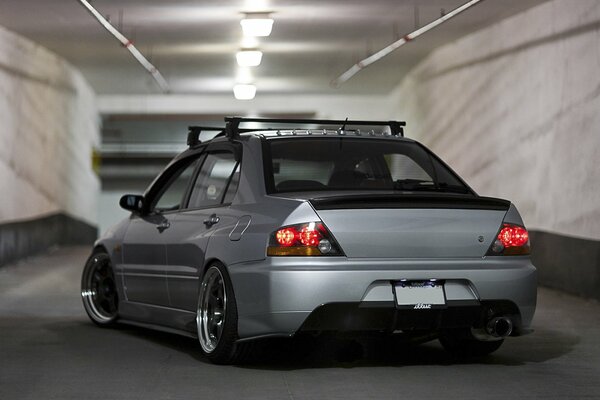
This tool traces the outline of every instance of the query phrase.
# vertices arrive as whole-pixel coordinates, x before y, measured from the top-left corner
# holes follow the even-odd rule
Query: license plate
[[[396,303],[401,308],[424,309],[428,309],[439,308],[445,306],[446,302],[445,298],[444,287],[442,283],[435,281],[402,281],[395,284]]]

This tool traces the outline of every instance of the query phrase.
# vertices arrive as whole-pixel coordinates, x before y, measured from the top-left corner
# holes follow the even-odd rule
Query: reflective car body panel
[[[335,232],[335,236],[349,258],[369,258],[476,257],[482,257],[486,253],[495,237],[506,211],[490,210],[453,210],[450,214],[447,209],[387,209],[383,213],[381,209],[352,210],[326,210],[318,211],[318,215],[331,231]]]
[[[164,237],[156,227],[168,220],[170,216],[158,215],[153,215],[142,218],[134,218],[130,222],[122,242],[122,252],[123,262],[121,266],[123,281],[127,290],[127,296],[128,300],[149,304],[164,306],[170,306],[166,288],[167,286],[166,267],[167,261]]]
[[[231,267],[232,276],[240,306],[240,337],[259,336],[275,332],[287,335],[300,327],[309,314],[322,304],[352,302],[386,302],[393,306],[393,291],[391,282],[403,279],[416,280],[439,279],[470,290],[455,290],[455,295],[447,300],[483,300],[511,299],[520,309],[522,327],[530,327],[536,304],[536,271],[527,258],[506,260],[496,257],[484,260],[478,259],[408,259],[404,260],[360,259],[329,259],[316,262],[308,268],[302,259],[290,258],[272,258],[266,263],[248,263]],[[379,284],[383,296],[369,299],[367,294]],[[254,296],[256,290],[270,295],[265,297]]]

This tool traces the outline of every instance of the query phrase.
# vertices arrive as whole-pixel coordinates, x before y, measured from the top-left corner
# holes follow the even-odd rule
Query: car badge
[[[427,304],[419,303],[414,306],[414,309],[431,309],[432,305],[431,304]]]

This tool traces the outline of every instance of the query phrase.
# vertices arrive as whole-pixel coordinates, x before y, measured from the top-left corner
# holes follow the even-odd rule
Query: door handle
[[[170,227],[170,223],[168,220],[164,220],[166,221],[163,221],[159,224],[156,227],[161,234],[162,232]]]
[[[205,224],[207,228],[209,228],[216,224],[220,221],[220,219],[216,214],[212,214],[209,218],[210,219],[205,220],[204,223]]]

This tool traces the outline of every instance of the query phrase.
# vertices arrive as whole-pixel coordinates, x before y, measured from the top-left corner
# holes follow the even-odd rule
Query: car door
[[[195,311],[197,306],[200,274],[206,258],[205,252],[211,235],[221,227],[227,227],[234,224],[237,220],[230,215],[220,212],[230,204],[237,189],[239,179],[240,157],[233,144],[220,144],[209,149],[191,187],[187,208],[181,211],[173,222],[173,228],[167,239],[167,278],[171,307],[188,311]]]
[[[152,305],[169,306],[169,302],[166,274],[166,265],[167,259],[165,238],[169,233],[173,219],[180,210],[182,202],[186,198],[187,189],[198,163],[198,154],[179,160],[165,170],[148,191],[146,196],[147,206],[147,212],[142,215],[132,215],[131,220],[124,237],[123,246],[123,277],[126,296],[128,301],[143,303]]]

